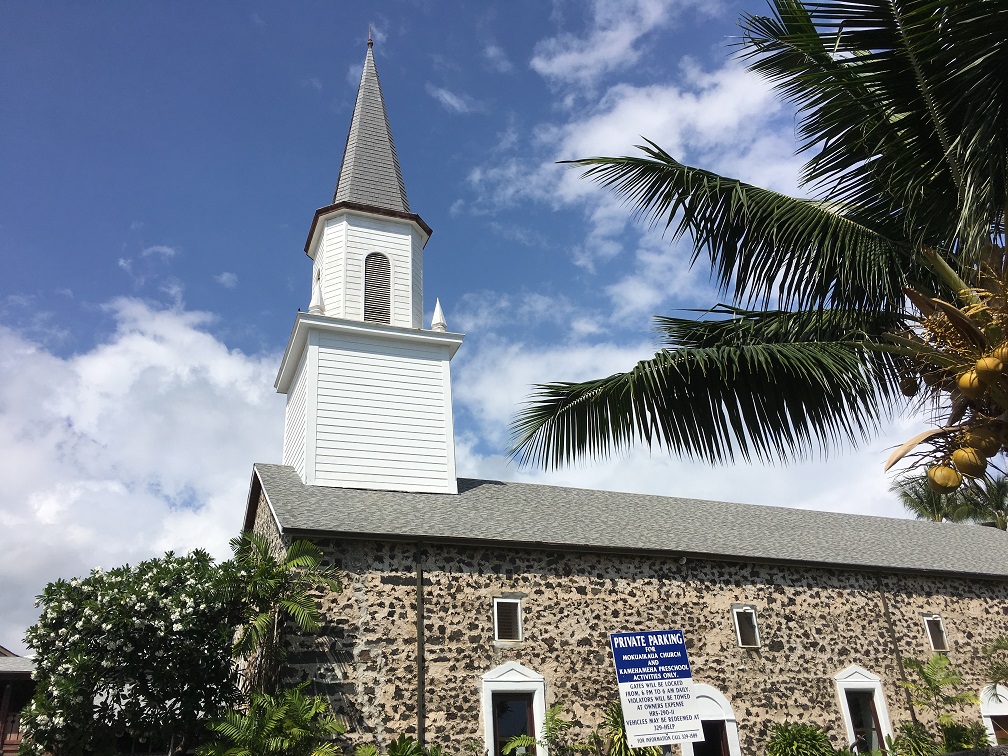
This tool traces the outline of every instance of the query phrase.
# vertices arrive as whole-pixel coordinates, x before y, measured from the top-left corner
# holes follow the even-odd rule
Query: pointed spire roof
[[[369,32],[368,48],[339,176],[332,203],[349,202],[409,214],[409,206],[372,52],[372,42]]]

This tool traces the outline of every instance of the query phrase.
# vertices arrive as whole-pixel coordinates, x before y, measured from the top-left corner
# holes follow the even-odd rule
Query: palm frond
[[[858,208],[859,216],[882,225],[897,219],[911,245],[928,244],[960,257],[959,269],[973,268],[985,242],[989,242],[1004,208],[1008,62],[1003,30],[1008,22],[1008,8],[997,2],[948,3],[923,0],[895,3],[884,0],[840,0],[804,5],[794,0],[775,0],[773,17],[745,16],[743,53],[752,69],[776,83],[778,91],[799,108],[802,150],[811,154],[803,177],[832,199]]]
[[[784,309],[812,309],[820,307],[880,312],[900,310],[903,301],[904,269],[913,268],[911,249],[897,238],[891,238],[849,216],[839,203],[794,198],[707,171],[681,164],[650,140],[639,148],[645,156],[590,158],[571,162],[586,169],[583,175],[616,192],[632,206],[636,214],[671,231],[673,242],[689,233],[694,246],[694,262],[702,254],[709,256],[713,277],[721,289],[746,306],[774,304]]]
[[[553,467],[588,456],[605,457],[637,441],[664,447],[680,455],[719,464],[736,458],[778,459],[801,458],[844,441],[860,441],[872,436],[897,400],[895,387],[901,360],[881,351],[869,330],[875,319],[861,317],[862,330],[847,330],[858,316],[824,317],[819,313],[769,313],[734,310],[736,318],[712,321],[695,321],[664,318],[658,323],[671,347],[636,365],[631,371],[581,383],[540,384],[512,424],[513,456],[521,462]]]

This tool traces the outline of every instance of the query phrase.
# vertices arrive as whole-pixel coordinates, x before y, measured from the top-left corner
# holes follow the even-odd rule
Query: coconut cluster
[[[927,483],[935,491],[943,495],[955,491],[967,480],[984,477],[994,457],[1003,451],[1008,440],[1008,281],[1003,268],[996,276],[989,268],[981,278],[986,288],[963,292],[964,305],[959,307],[911,290],[905,292],[920,315],[916,326],[893,339],[905,347],[908,367],[901,376],[899,386],[904,395],[911,397],[921,394],[923,400],[931,400],[936,427],[907,442],[890,459],[886,469],[924,443],[931,449],[914,451],[915,463],[927,467]]]

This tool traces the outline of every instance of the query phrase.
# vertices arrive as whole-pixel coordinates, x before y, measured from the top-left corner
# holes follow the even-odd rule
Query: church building
[[[457,754],[474,741],[491,756],[516,732],[540,737],[547,708],[560,703],[564,716],[580,723],[573,737],[585,739],[618,691],[608,637],[611,632],[681,629],[685,635],[704,740],[672,747],[684,756],[762,754],[772,723],[795,720],[823,725],[837,747],[879,748],[900,722],[934,723],[899,684],[910,676],[903,660],[945,653],[963,678],[963,688],[980,696],[985,686],[984,644],[1008,633],[1008,533],[988,528],[455,477],[451,368],[464,336],[450,331],[438,302],[429,328],[424,325],[423,254],[432,230],[409,204],[370,42],[332,203],[314,212],[304,250],[312,262],[308,311],[297,313],[275,385],[286,398],[282,464],[254,464],[244,527],[265,534],[279,551],[295,539],[311,539],[343,574],[343,591],[320,597],[324,625],[317,635],[291,638],[290,662],[312,692],[329,695],[352,743],[374,743],[382,749],[402,732]],[[1008,702],[987,694],[955,714],[963,721],[983,722],[991,736],[1008,736]]]

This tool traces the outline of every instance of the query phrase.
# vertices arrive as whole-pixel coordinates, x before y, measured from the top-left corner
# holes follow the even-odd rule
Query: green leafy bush
[[[834,751],[827,733],[823,728],[812,724],[783,722],[775,724],[771,729],[766,751],[766,756],[834,756]]]
[[[895,738],[887,739],[888,750],[891,756],[937,756],[942,750],[924,726],[917,722],[903,722],[897,728]]]
[[[305,695],[302,685],[275,696],[260,692],[252,693],[247,711],[231,710],[223,719],[211,726],[218,739],[197,749],[198,756],[340,756],[342,751],[331,739],[346,729],[329,711],[328,701],[322,697]]]

